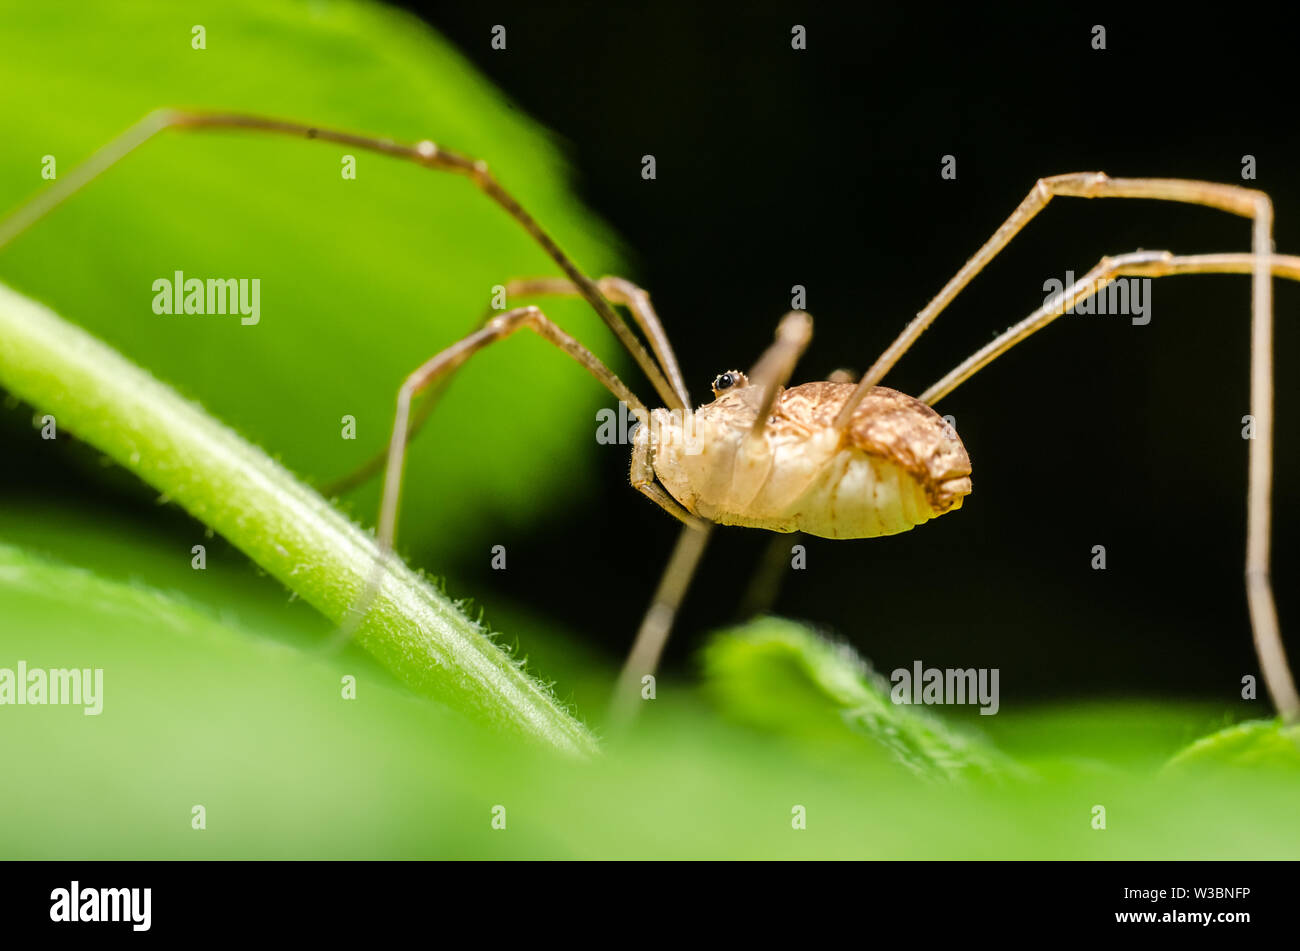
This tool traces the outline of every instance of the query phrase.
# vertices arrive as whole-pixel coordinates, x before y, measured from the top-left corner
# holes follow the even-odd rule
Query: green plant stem
[[[35,302],[0,283],[0,385],[55,419],[59,434],[69,432],[102,451],[227,539],[334,623],[339,625],[368,582],[378,552],[374,540],[274,460],[99,340]],[[410,687],[470,715],[576,755],[589,755],[597,749],[593,736],[491,641],[486,632],[397,558],[390,558],[373,605],[355,638]]]

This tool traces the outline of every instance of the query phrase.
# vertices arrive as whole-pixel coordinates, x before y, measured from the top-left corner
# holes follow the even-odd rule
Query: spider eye
[[[727,372],[718,376],[713,383],[713,390],[720,391],[728,389],[735,385],[735,379],[732,373]]]

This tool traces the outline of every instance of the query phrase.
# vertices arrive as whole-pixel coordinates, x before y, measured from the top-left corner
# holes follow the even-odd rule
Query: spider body
[[[814,382],[781,390],[773,400],[768,420],[757,434],[753,430],[764,392],[743,374],[733,370],[714,381],[715,400],[685,417],[662,409],[652,411],[652,424],[638,428],[634,436],[633,474],[649,465],[659,482],[691,514],[715,523],[788,532],[799,531],[826,538],[866,538],[900,533],[960,506],[971,489],[969,457],[954,430],[930,406],[895,390],[877,385],[859,404],[847,429],[836,429],[834,419],[855,388],[852,383]]]

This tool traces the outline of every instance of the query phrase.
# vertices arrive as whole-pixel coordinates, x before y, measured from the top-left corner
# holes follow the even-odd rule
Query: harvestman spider
[[[1252,274],[1252,360],[1250,405],[1257,431],[1249,450],[1246,586],[1255,646],[1272,702],[1288,721],[1300,717],[1300,703],[1283,650],[1269,575],[1273,393],[1271,276],[1300,280],[1300,257],[1272,253],[1272,204],[1264,193],[1238,186],[1177,179],[1113,179],[1102,173],[1072,173],[1040,179],[1010,217],[907,326],[857,383],[824,381],[785,388],[811,336],[812,318],[796,310],[780,320],[775,341],[747,374],[730,370],[713,381],[714,401],[694,410],[674,353],[646,292],[620,278],[589,279],[489,172],[486,163],[444,149],[427,140],[413,145],[250,115],[163,110],[148,115],[61,180],[0,221],[0,247],[143,143],[164,129],[234,129],[300,136],[373,151],[465,176],[527,231],[565,275],[511,282],[507,296],[579,295],[589,303],[635,360],[668,409],[651,410],[601,361],[531,304],[491,316],[476,330],[419,366],[400,387],[389,449],[340,485],[345,487],[386,470],[377,535],[381,555],[370,590],[363,593],[345,630],[350,630],[368,608],[384,560],[392,551],[406,445],[432,409],[440,390],[471,355],[525,327],[567,353],[636,414],[641,424],[635,431],[630,477],[631,485],[685,525],[620,676],[618,712],[629,713],[639,679],[655,669],[673,620],[715,523],[861,539],[904,531],[959,506],[971,489],[969,459],[959,439],[931,406],[1009,349],[1118,277],[1208,273]],[[957,366],[916,400],[878,384],[945,307],[1054,196],[1093,198],[1145,198],[1203,205],[1253,220],[1252,252],[1185,256],[1145,250],[1103,259],[1078,281]],[[611,303],[625,306],[651,347],[649,353]],[[698,453],[683,451],[687,436],[697,439]],[[431,390],[414,417],[411,401]]]

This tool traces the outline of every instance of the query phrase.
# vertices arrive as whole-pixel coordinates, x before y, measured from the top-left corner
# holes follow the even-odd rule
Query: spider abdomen
[[[846,431],[835,430],[832,420],[853,388],[851,384],[813,383],[783,391],[774,403],[768,423],[758,435],[751,434],[755,408],[753,386],[721,394],[716,401],[693,412],[685,425],[656,410],[653,464],[657,478],[682,505],[699,516],[718,523],[837,538],[865,538],[899,533],[958,507],[970,489],[970,464],[964,448],[951,427],[926,404],[884,387],[876,387],[860,405]]]
[[[743,444],[737,455],[735,475],[728,497],[711,506],[705,499],[696,499],[700,515],[722,524],[762,528],[785,532],[800,531],[827,538],[862,538],[896,534],[928,520],[933,514],[922,485],[909,473],[889,461],[854,448],[841,448],[809,471],[802,465],[793,468],[780,450],[771,460],[757,493],[750,495],[753,484],[748,475],[750,456]]]

